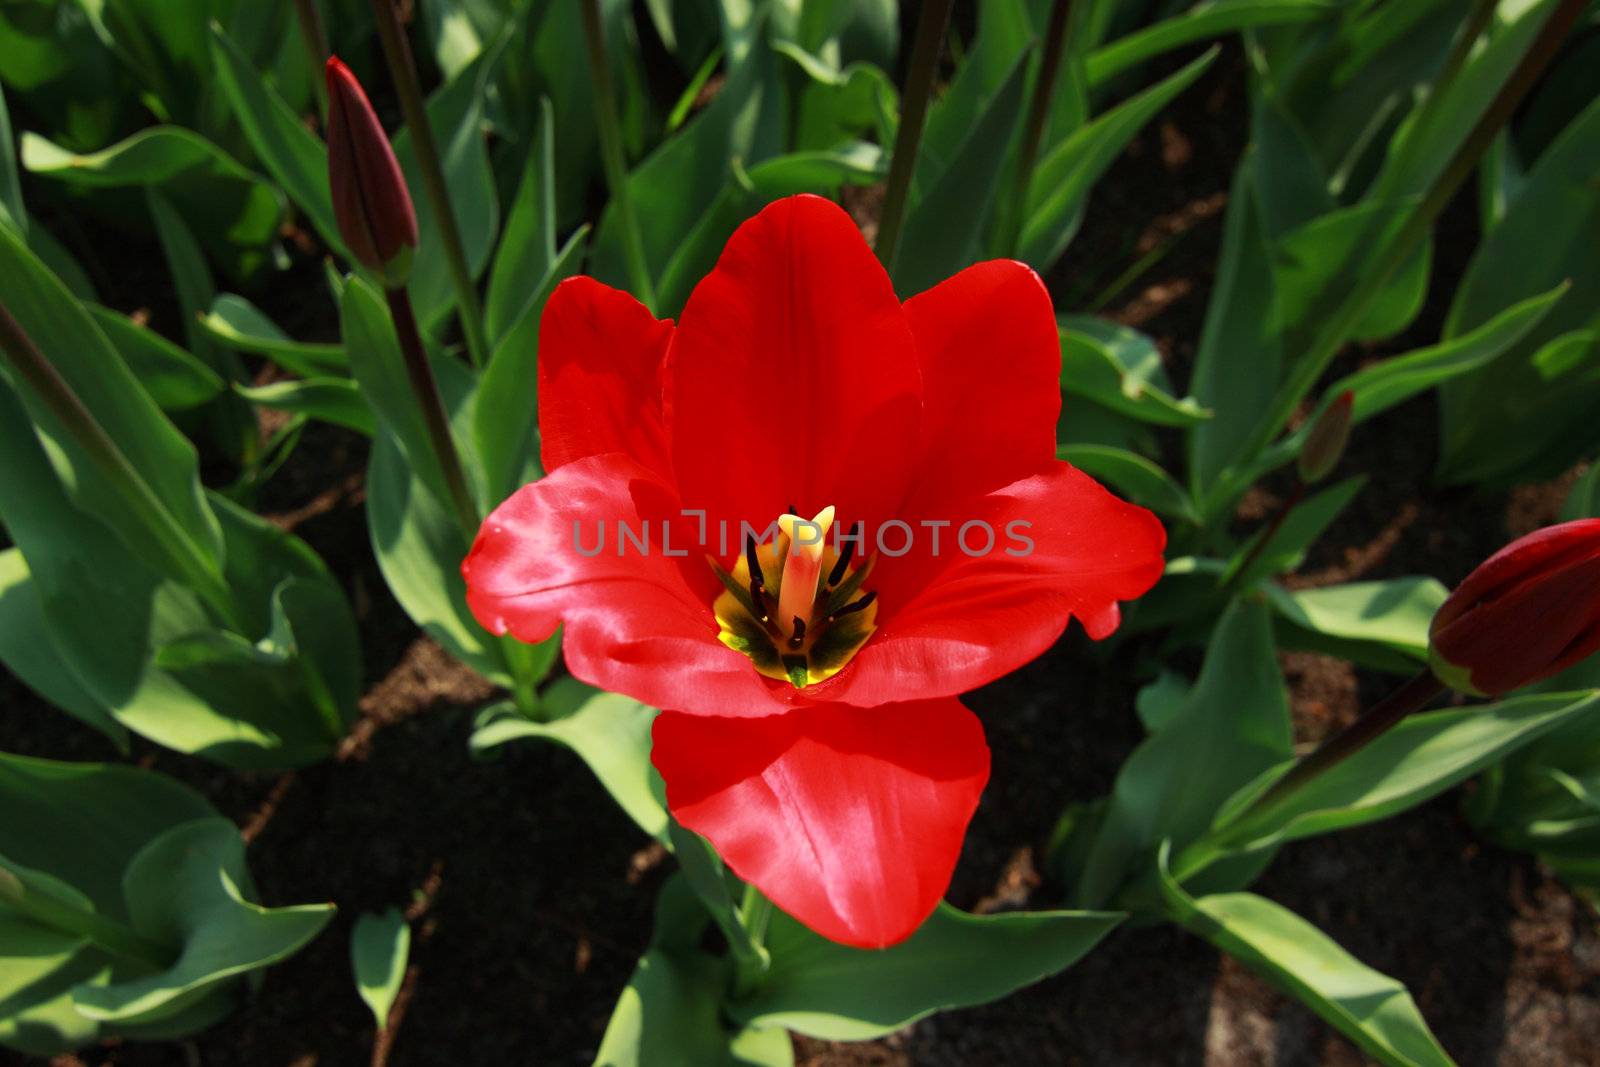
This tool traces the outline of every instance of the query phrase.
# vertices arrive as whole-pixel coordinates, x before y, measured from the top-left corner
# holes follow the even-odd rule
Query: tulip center
[[[748,656],[760,674],[802,688],[832,676],[847,664],[875,629],[876,592],[861,593],[861,586],[871,569],[871,561],[856,562],[857,548],[863,536],[859,525],[854,533],[840,537],[834,530],[834,508],[827,507],[810,520],[787,512],[776,521],[776,536],[766,541],[747,535],[743,551],[730,572],[713,560],[711,564],[725,588],[713,604],[722,643]]]

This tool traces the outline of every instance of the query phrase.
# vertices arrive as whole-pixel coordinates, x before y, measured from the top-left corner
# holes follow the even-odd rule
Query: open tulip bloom
[[[1014,260],[979,263],[903,304],[849,216],[826,200],[803,195],[775,202],[735,232],[716,267],[694,290],[677,324],[656,319],[631,296],[584,277],[564,282],[551,297],[540,330],[539,406],[545,478],[520,490],[489,516],[463,566],[471,608],[489,630],[535,643],[563,626],[566,663],[579,679],[659,707],[652,752],[674,817],[710,840],[737,874],[818,933],[852,946],[886,946],[910,936],[942,898],[990,767],[981,723],[956,698],[1030,661],[1057,640],[1073,616],[1097,639],[1117,629],[1120,602],[1143,595],[1162,573],[1165,534],[1158,520],[1055,457],[1061,351],[1050,300],[1037,274]]]

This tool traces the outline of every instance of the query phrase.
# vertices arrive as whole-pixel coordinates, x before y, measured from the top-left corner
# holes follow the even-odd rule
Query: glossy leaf
[[[306,416],[346,428],[369,437],[376,433],[376,424],[372,410],[362,395],[355,382],[347,378],[322,377],[309,379],[280,381],[254,387],[235,386],[235,392],[252,403],[267,408]]]
[[[1059,317],[1062,346],[1061,385],[1063,392],[1084,396],[1120,413],[1151,424],[1185,427],[1208,420],[1211,414],[1192,398],[1176,399],[1172,394],[1161,354],[1151,339],[1135,330],[1093,317],[1068,315]]]
[[[210,367],[160,335],[107,308],[90,304],[87,309],[97,325],[120,354],[130,370],[162,409],[169,412],[195,408],[215,398],[226,387],[223,379]]]
[[[656,711],[625,696],[598,691],[569,677],[553,683],[540,700],[548,721],[531,721],[504,703],[481,712],[469,743],[474,752],[484,752],[516,739],[537,738],[561,743],[583,759],[609,793],[645,833],[665,843],[668,839],[668,822],[663,784],[650,762],[651,728]]]
[[[1155,463],[1133,452],[1108,446],[1085,444],[1059,446],[1057,456],[1110,486],[1124,497],[1169,517],[1195,523],[1199,523],[1199,515],[1185,490]]]
[[[1366,476],[1356,476],[1340,482],[1307,498],[1293,509],[1262,550],[1251,559],[1253,548],[1269,532],[1267,527],[1260,529],[1237,550],[1224,576],[1224,581],[1233,583],[1238,588],[1247,588],[1265,578],[1296,570],[1306,552],[1366,484]]]
[[[1331,0],[1205,0],[1182,13],[1163,20],[1094,50],[1086,59],[1087,75],[1091,85],[1099,86],[1125,71],[1157,56],[1194,42],[1225,34],[1264,27],[1302,23],[1322,19],[1339,12],[1339,5]]]
[[[411,941],[411,929],[403,914],[397,908],[391,908],[382,914],[365,913],[358,917],[351,934],[351,960],[358,993],[372,1012],[377,1028],[381,1031],[388,1027],[390,1014],[405,976]]]
[[[1430,577],[1412,577],[1378,581],[1371,581],[1292,591],[1270,584],[1266,586],[1267,599],[1289,631],[1283,635],[1290,647],[1306,647],[1400,671],[1413,671],[1428,660],[1428,630],[1433,616],[1449,592],[1441,583]]]
[[[242,296],[226,293],[216,296],[209,309],[197,322],[218,343],[241,352],[265,356],[289,371],[307,378],[329,375],[346,375],[349,368],[348,360],[341,345],[311,343],[292,339],[267,316]]]

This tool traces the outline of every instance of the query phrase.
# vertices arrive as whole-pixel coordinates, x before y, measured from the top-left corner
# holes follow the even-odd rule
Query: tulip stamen
[[[829,539],[834,513],[830,506],[808,521],[791,511],[778,518],[776,537],[764,544],[748,533],[730,573],[712,556],[707,560],[724,588],[713,605],[721,642],[749,657],[760,674],[801,688],[827,679],[847,664],[876,628],[876,593],[860,590],[873,561],[857,562],[862,523],[856,523],[852,536]]]

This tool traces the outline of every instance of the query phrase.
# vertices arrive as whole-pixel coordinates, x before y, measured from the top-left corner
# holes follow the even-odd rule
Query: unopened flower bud
[[[1587,519],[1544,528],[1510,543],[1474,570],[1444,602],[1430,626],[1430,663],[1436,676],[1456,690],[1493,697],[1549,677],[1586,658],[1600,646],[1600,519]]]
[[[330,189],[338,229],[352,257],[379,275],[389,288],[401,287],[408,278],[419,234],[412,200],[391,144],[359,81],[342,61],[333,56],[325,67],[329,103],[327,127]]]
[[[1354,400],[1353,391],[1345,390],[1330,404],[1324,408],[1310,427],[1298,458],[1298,470],[1301,481],[1308,485],[1315,484],[1327,476],[1337,465],[1347,444],[1351,430]]]

